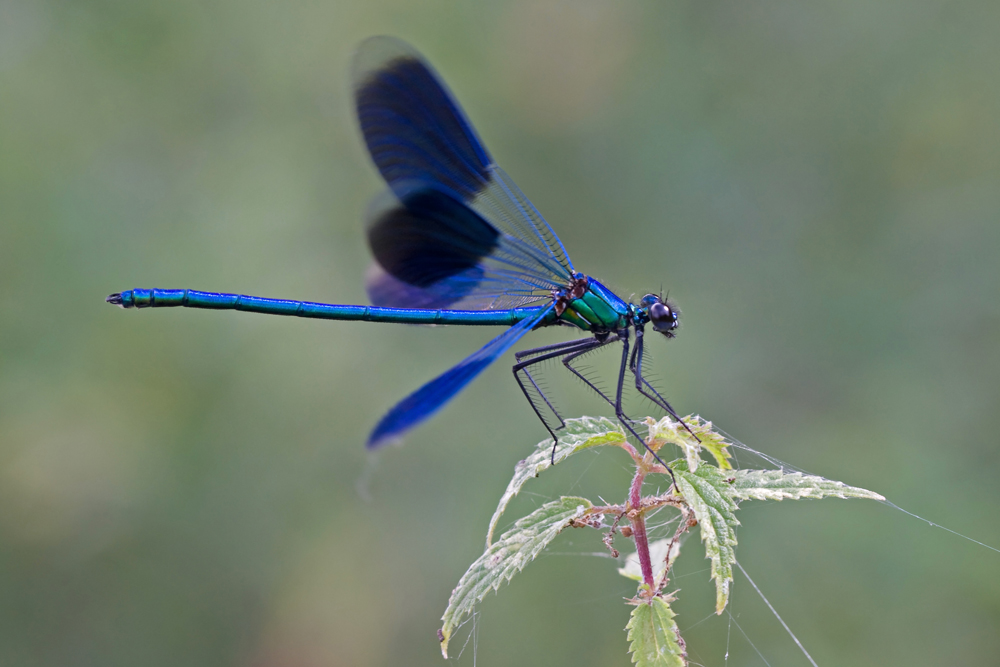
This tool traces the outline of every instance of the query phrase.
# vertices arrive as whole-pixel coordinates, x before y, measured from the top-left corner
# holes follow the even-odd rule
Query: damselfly
[[[367,215],[367,236],[375,260],[366,279],[372,306],[324,304],[190,290],[134,289],[110,295],[107,301],[125,308],[182,307],[232,310],[323,319],[422,324],[505,326],[509,328],[463,361],[402,400],[381,419],[369,437],[368,447],[378,447],[427,419],[530,330],[559,324],[588,332],[587,337],[517,352],[513,372],[523,393],[554,440],[565,422],[538,384],[531,370],[544,361],[557,359],[613,407],[618,420],[640,442],[644,442],[621,406],[627,374],[631,374],[635,389],[678,421],[677,413],[643,375],[645,326],[671,339],[678,325],[679,310],[658,294],[647,294],[635,304],[618,296],[595,279],[575,270],[562,243],[544,218],[489,155],[469,121],[435,72],[411,46],[391,37],[373,37],[362,43],[354,59],[353,78],[357,117],[371,157],[389,188],[372,202]],[[613,343],[621,344],[621,359],[614,393],[602,391],[573,364],[583,355]]]

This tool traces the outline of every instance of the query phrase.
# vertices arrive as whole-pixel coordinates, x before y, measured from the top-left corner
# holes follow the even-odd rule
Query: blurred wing
[[[367,235],[376,261],[366,278],[369,297],[374,305],[416,308],[461,307],[471,309],[493,309],[524,305],[551,297],[552,292],[563,287],[568,281],[550,270],[536,250],[503,233],[440,185],[411,181],[397,184],[396,192],[389,190],[374,199],[367,214]]]
[[[482,371],[543,319],[554,306],[539,308],[535,315],[513,326],[492,340],[479,350],[440,376],[423,386],[392,408],[379,422],[370,436],[367,444],[368,448],[376,448],[402,436],[404,432],[427,419],[460,391]]]
[[[381,270],[369,276],[369,292],[379,305],[413,306],[412,297],[423,297],[423,302],[451,304],[464,300],[466,307],[488,308],[522,304],[542,298],[571,281],[574,271],[562,245],[548,224],[503,171],[494,163],[461,110],[433,70],[412,47],[394,38],[376,37],[364,41],[355,56],[353,74],[358,119],[369,152],[397,201],[379,200],[369,216],[370,241]],[[404,230],[412,234],[425,222],[432,228],[419,243],[398,240],[387,230]],[[398,267],[422,264],[418,281]],[[524,294],[522,277],[535,286],[531,295]],[[448,247],[444,252],[432,250],[433,239]],[[397,262],[383,263],[386,255],[395,255]],[[426,260],[414,259],[417,252],[427,252]]]

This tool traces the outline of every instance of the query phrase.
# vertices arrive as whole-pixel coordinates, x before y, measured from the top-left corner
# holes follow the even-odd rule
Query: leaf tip
[[[443,628],[439,628],[436,633],[437,638],[440,644],[442,655],[444,659],[448,659],[448,653],[447,651],[449,636],[445,634]]]

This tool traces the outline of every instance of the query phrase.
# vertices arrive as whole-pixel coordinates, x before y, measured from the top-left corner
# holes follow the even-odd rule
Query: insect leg
[[[615,402],[579,370],[573,364],[574,361],[585,353],[595,350],[604,345],[619,340],[616,333],[616,338],[610,338],[604,341],[599,345],[573,352],[563,357],[562,362],[567,369],[582,381],[590,388],[613,407],[615,407]]]
[[[558,441],[555,431],[559,430],[565,426],[565,422],[539,386],[527,368],[547,360],[574,353],[582,349],[587,350],[601,343],[594,338],[585,338],[531,349],[518,352],[515,356],[517,361],[512,370],[520,388],[537,416],[553,439],[552,461],[554,465],[555,448]],[[552,414],[558,421],[558,425],[553,428],[543,415],[542,410],[535,396],[534,397],[525,381],[526,379],[530,386]]]
[[[629,365],[629,349],[628,330],[619,333],[619,338],[622,342],[623,349],[617,384],[616,398],[614,404],[616,416],[621,424],[625,427],[668,472],[675,486],[676,482],[673,471],[649,446],[644,439],[632,428],[630,418],[624,414],[622,407],[622,399],[625,375]]]
[[[636,342],[630,362],[630,369],[634,376],[636,390],[642,395],[667,412],[673,419],[679,423],[700,443],[700,440],[680,417],[672,407],[642,375],[642,364],[644,353],[643,327],[636,327]]]

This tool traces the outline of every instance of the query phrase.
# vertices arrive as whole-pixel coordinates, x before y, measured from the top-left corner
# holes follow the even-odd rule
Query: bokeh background
[[[0,665],[234,665],[287,667],[442,664],[434,633],[452,587],[482,548],[487,520],[514,466],[544,434],[515,387],[505,358],[399,448],[369,459],[362,445],[371,425],[397,400],[489,339],[493,331],[324,322],[184,310],[125,312],[103,304],[105,294],[133,287],[182,287],[344,303],[364,303],[362,276],[369,260],[361,220],[366,201],[382,187],[355,130],[347,69],[353,48],[367,35],[389,32],[415,43],[448,81],[493,153],[560,233],[577,266],[626,294],[668,289],[685,313],[679,338],[651,346],[662,385],[678,410],[710,418],[748,445],[808,471],[881,491],[900,506],[990,544],[1000,545],[1000,409],[1000,4],[986,0],[793,0],[503,2],[2,0],[0,21]],[[821,665],[988,665],[1000,655],[1000,556],[877,503],[829,500],[745,505],[739,560]],[[453,665],[627,665],[624,599],[635,591],[602,552],[597,533],[566,533],[459,633]],[[803,665],[807,662],[740,574],[734,586],[733,619],[710,617],[713,598],[701,547],[692,536],[677,569],[679,624],[698,665]],[[539,480],[511,507],[511,519],[562,493],[622,498],[629,475],[622,456],[611,452],[582,456]],[[602,405],[553,368],[549,383],[570,415],[604,413]],[[531,344],[566,338],[559,331],[533,334]]]

